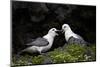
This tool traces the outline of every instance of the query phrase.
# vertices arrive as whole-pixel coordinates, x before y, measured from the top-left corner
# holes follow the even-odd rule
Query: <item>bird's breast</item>
[[[65,32],[65,38],[67,42],[68,40],[71,36],[73,36],[75,35],[71,32]]]
[[[47,52],[45,51],[47,51],[51,48],[53,43],[53,39],[49,39],[48,42],[50,43],[46,46],[44,46],[40,47],[41,51]]]

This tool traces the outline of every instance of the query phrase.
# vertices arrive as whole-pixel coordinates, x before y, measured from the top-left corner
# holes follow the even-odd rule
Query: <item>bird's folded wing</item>
[[[42,38],[38,37],[40,38],[38,38],[34,41],[30,43],[29,43],[26,45],[33,46],[47,46],[49,43],[46,39]]]
[[[73,36],[69,38],[68,43],[71,44],[81,44],[79,45],[87,44],[85,43],[87,42],[82,39],[74,38]]]
[[[84,40],[80,35],[75,34],[78,38],[79,39]]]

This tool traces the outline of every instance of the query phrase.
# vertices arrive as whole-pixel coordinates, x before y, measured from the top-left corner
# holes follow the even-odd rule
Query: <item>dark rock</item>
[[[52,64],[53,62],[51,58],[47,56],[45,56],[45,58],[43,62],[41,63],[44,64]]]

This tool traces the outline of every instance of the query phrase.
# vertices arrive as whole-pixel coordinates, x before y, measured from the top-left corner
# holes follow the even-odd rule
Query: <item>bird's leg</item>
[[[48,57],[48,54],[46,53],[42,53],[40,54],[46,57]]]
[[[39,53],[40,54],[42,54],[40,50]]]
[[[45,55],[45,53],[41,53],[41,55]]]
[[[41,49],[40,51],[39,49],[39,54],[42,55]]]
[[[44,55],[46,53],[42,53],[40,50],[39,53],[40,55]]]
[[[39,54],[45,56],[47,56],[46,52],[45,54],[40,48],[39,50]]]
[[[46,56],[46,53],[42,53],[44,52],[39,51],[39,54],[45,56]]]

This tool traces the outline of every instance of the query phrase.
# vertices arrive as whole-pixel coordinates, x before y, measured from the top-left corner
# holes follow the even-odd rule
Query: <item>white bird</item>
[[[37,52],[41,54],[44,52],[48,51],[52,46],[55,36],[59,35],[58,34],[57,32],[59,31],[55,28],[51,28],[48,32],[47,34],[42,37],[37,38],[36,40],[30,43],[29,43],[25,45],[29,45],[29,47],[21,51],[20,53],[25,52],[33,53],[37,53]]]
[[[65,40],[70,43],[81,44],[82,44],[82,45],[87,43],[81,36],[76,34],[73,32],[68,24],[63,24],[62,26],[62,30],[66,33],[64,33],[65,37]]]

